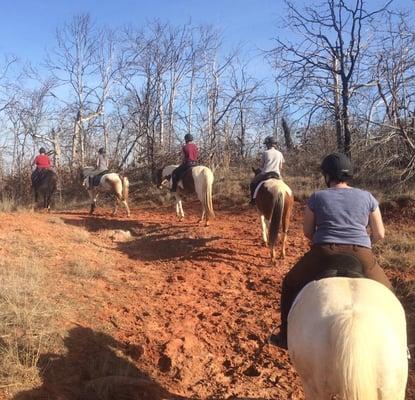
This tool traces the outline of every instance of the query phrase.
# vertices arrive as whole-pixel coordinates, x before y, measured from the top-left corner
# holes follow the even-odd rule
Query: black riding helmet
[[[268,146],[275,146],[277,143],[276,139],[272,136],[267,136],[269,137],[266,137],[263,143],[264,144]]]
[[[39,149],[39,153],[42,154],[46,154],[46,151],[44,147],[42,147]]]
[[[325,157],[321,165],[321,169],[324,176],[328,176],[330,180],[341,182],[345,182],[353,177],[353,167],[351,162],[349,158],[345,154],[341,153],[334,153]]]
[[[186,134],[184,137],[184,139],[186,143],[192,141],[193,141],[193,136],[190,134]]]
[[[99,154],[105,154],[105,149],[104,148],[100,148],[98,151]]]

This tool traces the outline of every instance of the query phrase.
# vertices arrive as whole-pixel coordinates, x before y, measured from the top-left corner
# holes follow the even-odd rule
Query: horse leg
[[[95,195],[94,190],[90,191],[88,191],[90,196],[91,201],[90,208],[90,214],[91,216],[94,212],[96,207],[96,202],[98,194],[96,194]]]
[[[122,200],[122,202],[124,206],[125,207],[127,212],[127,216],[130,217],[130,210],[128,204],[126,200]]]
[[[113,211],[112,216],[115,216],[117,212],[118,208],[118,203],[120,200],[119,196],[117,195],[116,194],[115,198]]]
[[[176,214],[180,222],[182,222],[184,219],[184,212],[183,210],[181,197],[175,192],[176,206]]]
[[[265,247],[266,246],[268,245],[268,240],[267,236],[268,228],[264,215],[261,214],[260,218],[261,222],[262,236]]]
[[[180,219],[179,219],[181,223],[184,219],[184,215],[185,217],[182,204],[182,200],[180,198],[179,201],[179,205]]]
[[[205,211],[203,208],[202,213],[202,214],[199,220],[198,219],[198,223],[200,223],[204,221],[205,217]]]
[[[283,235],[281,253],[281,258],[285,258],[286,253],[285,248],[286,250],[286,244],[288,231],[291,215],[293,204],[293,197],[286,194],[285,197],[283,214],[282,219],[282,231]]]

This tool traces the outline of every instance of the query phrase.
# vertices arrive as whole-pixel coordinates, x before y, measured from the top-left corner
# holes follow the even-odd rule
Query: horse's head
[[[259,174],[261,171],[261,169],[257,168],[251,167],[252,171],[254,172],[255,176]]]
[[[156,171],[156,183],[158,188],[161,189],[165,186],[168,186],[170,181],[173,170],[178,166],[172,165],[170,165]]]

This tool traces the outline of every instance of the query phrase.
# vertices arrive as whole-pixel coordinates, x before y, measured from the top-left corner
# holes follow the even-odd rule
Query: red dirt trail
[[[285,351],[267,344],[267,338],[278,326],[279,294],[282,277],[309,246],[301,231],[301,206],[296,203],[287,244],[287,257],[271,267],[268,250],[261,245],[259,220],[255,210],[233,211],[218,211],[216,220],[207,228],[197,224],[198,207],[186,203],[186,221],[178,223],[171,208],[134,209],[128,220],[120,209],[118,217],[112,217],[107,209],[98,209],[96,216],[91,217],[84,211],[56,212],[49,215],[26,213],[0,215],[0,239],[7,240],[11,231],[33,241],[33,246],[49,249],[48,262],[51,275],[57,284],[49,291],[79,306],[61,318],[66,333],[62,340],[65,351],[58,354],[44,354],[40,356],[39,368],[42,382],[40,386],[14,395],[16,400],[33,399],[155,399],[303,399],[302,388]],[[102,276],[87,280],[67,278],[62,269],[74,258],[103,271]],[[114,230],[130,231],[131,239],[114,240]],[[1,257],[12,257],[5,245],[0,252]]]

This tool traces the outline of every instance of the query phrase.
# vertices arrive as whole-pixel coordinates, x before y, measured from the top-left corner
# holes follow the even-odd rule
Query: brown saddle
[[[323,273],[318,276],[316,280],[333,277],[363,278],[365,277],[363,271],[363,267],[361,263],[357,258],[352,255],[348,254],[342,254],[338,253],[326,257],[324,261],[326,263],[326,267]]]

